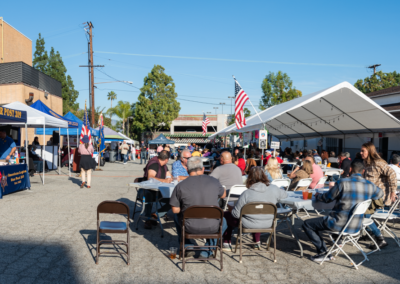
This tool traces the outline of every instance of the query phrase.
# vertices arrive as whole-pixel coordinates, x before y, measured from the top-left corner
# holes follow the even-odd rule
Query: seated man
[[[169,160],[169,152],[164,150],[159,153],[157,157],[150,159],[148,163],[144,169],[144,179],[148,180],[152,178],[165,183],[171,183],[172,180],[170,172],[168,170],[167,164]],[[152,204],[146,204],[145,209],[145,216],[148,217],[144,225],[145,229],[152,229],[152,225],[156,225],[155,220],[150,220],[151,215],[152,211]],[[159,194],[158,198],[161,199],[162,195],[158,192],[146,190],[145,195],[146,202],[156,202],[156,194]],[[160,213],[160,217],[164,215],[168,212],[170,208],[169,204],[169,200],[164,198],[162,201],[166,203],[157,211]],[[139,194],[143,194],[143,190],[139,190]]]
[[[219,182],[214,178],[204,174],[204,170],[203,163],[200,157],[193,157],[188,160],[188,165],[189,177],[177,185],[174,190],[170,199],[170,204],[172,208],[172,212],[175,214],[174,219],[178,236],[178,242],[180,245],[182,233],[181,228],[183,214],[186,209],[194,205],[211,205],[218,206],[218,198],[226,198],[226,192]],[[195,219],[193,220],[187,220],[185,228],[187,233],[198,234],[210,234],[218,232],[220,220],[204,219]],[[212,251],[208,249],[201,252],[200,256],[206,258],[212,255]],[[216,245],[217,241],[216,239],[207,239],[205,246]],[[223,221],[223,234],[227,227],[225,219]],[[190,244],[189,240],[185,240],[185,244]]]
[[[234,185],[242,185],[243,183],[242,174],[241,169],[234,164],[232,162],[232,157],[230,152],[226,151],[221,154],[221,166],[216,167],[215,169],[215,166],[213,171],[210,175],[215,178],[220,182],[220,184],[225,186],[228,191]]]
[[[343,171],[342,175],[341,173],[341,178],[345,178],[350,176],[350,174],[351,160],[349,159],[350,155],[348,152],[344,152],[346,153],[342,153],[340,157],[341,162],[340,169],[344,170]]]
[[[310,161],[312,164],[313,172],[314,173],[310,174],[310,178],[312,178],[312,182],[309,187],[309,188],[314,189],[318,182],[324,175],[320,166],[319,166],[315,163],[314,156],[308,156],[304,159]],[[319,185],[315,188],[323,188],[324,186],[322,183],[321,185]]]
[[[391,164],[389,166],[396,172],[396,176],[398,181],[400,180],[400,156],[396,154],[393,154],[391,161]]]
[[[263,165],[266,165],[267,164],[270,157],[272,157],[272,155],[273,149],[272,151],[270,150],[266,150],[265,153],[265,157],[263,161]],[[277,160],[279,164],[283,163],[283,161],[280,157],[276,157]]]
[[[357,204],[369,199],[377,200],[383,197],[383,191],[371,182],[363,178],[363,174],[365,169],[364,164],[360,162],[353,162],[351,166],[351,177],[338,180],[335,185],[327,192],[323,194],[316,193],[315,199],[320,202],[330,203],[336,199],[336,204],[328,216],[308,220],[304,221],[303,227],[304,231],[317,250],[317,254],[310,259],[316,262],[322,262],[328,252],[324,241],[321,236],[321,231],[333,231],[340,232],[346,224],[349,217],[351,209]],[[359,216],[355,216],[347,228],[347,232],[357,232],[362,225],[363,218]],[[328,255],[326,260],[333,260],[332,256]]]
[[[187,166],[187,162],[190,157],[191,159],[191,154],[189,150],[188,149],[184,149],[181,154],[180,159],[173,163],[172,166],[172,176],[178,178],[178,181],[186,179],[189,176]]]
[[[319,155],[317,151],[314,149],[312,153],[313,153],[313,155],[315,163],[322,163],[322,159]]]

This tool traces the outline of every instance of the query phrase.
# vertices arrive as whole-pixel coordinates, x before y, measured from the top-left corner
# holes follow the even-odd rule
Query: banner
[[[0,166],[0,171],[1,175],[0,182],[1,187],[0,190],[0,199],[5,195],[13,192],[29,188],[31,187],[29,175],[27,169],[28,169],[27,164],[15,164],[17,165],[12,165]]]

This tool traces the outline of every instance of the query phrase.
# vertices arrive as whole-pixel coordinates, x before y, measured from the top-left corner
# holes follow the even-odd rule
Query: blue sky
[[[39,31],[44,38],[48,52],[52,46],[59,51],[80,95],[78,101],[82,108],[88,96],[88,70],[78,66],[87,64],[87,41],[84,34],[82,23],[90,20],[94,25],[94,38],[95,64],[106,65],[101,70],[114,78],[133,82],[132,87],[121,83],[100,84],[95,94],[95,106],[110,107],[106,96],[109,91],[114,90],[120,100],[135,102],[139,94],[138,88],[142,87],[143,79],[155,64],[162,65],[175,82],[182,114],[198,114],[203,111],[215,113],[213,107],[218,107],[218,114],[222,111],[220,102],[226,103],[224,113],[230,113],[230,96],[234,96],[234,83],[231,75],[236,77],[255,105],[259,104],[262,80],[270,72],[283,71],[291,77],[294,86],[306,95],[344,81],[354,84],[357,79],[364,78],[371,74],[365,67],[379,62],[384,72],[395,71],[398,65],[399,23],[397,19],[400,1],[193,1],[19,1],[18,8],[12,0],[2,4],[1,16],[33,41],[33,53]],[[113,81],[109,77],[95,70],[95,82]]]

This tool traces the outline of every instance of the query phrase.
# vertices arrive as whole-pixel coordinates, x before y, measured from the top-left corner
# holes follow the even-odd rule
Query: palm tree
[[[111,100],[111,109],[112,107],[112,101],[117,99],[117,94],[113,91],[112,91],[108,93],[107,96],[108,100]],[[112,113],[111,115],[110,113],[110,121],[111,119]]]
[[[106,112],[110,114],[110,116],[115,115],[121,119],[122,121],[122,127],[124,135],[125,133],[125,124],[128,119],[128,117],[132,116],[131,104],[129,102],[125,101],[118,101],[117,105],[113,108],[111,108]]]

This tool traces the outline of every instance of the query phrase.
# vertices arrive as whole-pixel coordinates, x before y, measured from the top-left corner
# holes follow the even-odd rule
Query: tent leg
[[[42,183],[44,186],[44,181],[45,177],[44,179],[45,169],[45,161],[44,157],[45,143],[45,123],[43,126],[43,140],[42,153],[43,169],[43,176]]]
[[[60,141],[59,142],[58,151],[58,160],[59,176],[61,173],[61,154],[60,156],[61,152],[60,145],[61,145]],[[59,140],[60,140],[61,136],[61,130],[59,127]]]
[[[68,145],[67,149],[68,153],[68,165],[69,177],[71,177],[70,164],[70,150],[69,135],[69,131],[67,127],[67,139]]]
[[[28,140],[28,134],[27,123],[25,123],[25,137],[26,135],[25,144],[26,160],[28,171],[29,173],[29,158],[28,143],[29,145]]]

